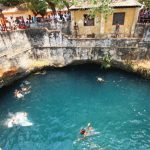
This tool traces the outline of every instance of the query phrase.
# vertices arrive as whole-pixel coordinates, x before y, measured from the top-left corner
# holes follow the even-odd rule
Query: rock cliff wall
[[[112,39],[114,38],[106,39],[76,39],[70,38],[63,34],[59,31],[50,31],[46,29],[31,29],[27,30],[23,30],[11,32],[0,34],[0,87],[9,83],[13,78],[17,79],[29,73],[37,68],[41,68],[45,66],[51,66],[60,67],[65,66],[72,63],[79,63],[89,61],[100,63],[103,57],[108,54],[111,58],[115,65],[118,63],[128,59],[132,60],[149,59],[150,57],[150,42],[148,42],[149,36],[149,29],[146,35],[144,36],[148,39],[143,40],[134,38],[130,39]]]
[[[136,24],[134,35],[134,37],[139,38],[143,38],[144,41],[150,42],[150,24],[145,24],[147,23],[143,24],[139,23],[140,24]]]

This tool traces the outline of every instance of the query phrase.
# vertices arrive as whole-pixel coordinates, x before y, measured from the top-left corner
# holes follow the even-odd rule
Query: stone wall
[[[110,55],[113,61],[117,62],[121,62],[127,59],[135,60],[140,59],[145,59],[150,58],[150,43],[146,39],[144,40],[134,38],[132,39],[116,39],[112,38],[106,39],[76,39],[70,38],[63,34],[59,31],[50,31],[46,29],[30,29],[28,30],[23,30],[11,32],[0,34],[0,79],[2,79],[2,83],[0,80],[0,87],[6,84],[3,80],[6,80],[7,75],[9,77],[13,75],[20,74],[29,73],[36,68],[40,68],[46,66],[52,66],[61,67],[76,62],[87,62],[85,61],[101,62],[103,57],[108,54]],[[147,33],[145,36],[149,36]]]
[[[150,42],[150,24],[143,24],[140,23],[136,24],[134,35],[134,37],[139,38],[143,38],[143,40],[148,42],[149,40]]]
[[[65,54],[72,56],[73,54],[75,58],[78,57],[84,53],[89,52],[87,53],[95,54],[96,52],[96,55],[102,57],[106,54],[110,54],[113,59],[120,59],[118,60],[126,59],[128,55],[134,53],[134,57],[130,58],[133,59],[138,59],[146,57],[150,57],[149,52],[150,48],[149,50],[150,45],[147,39],[148,39],[149,36],[148,31],[145,35],[146,38],[143,40],[132,38],[134,39],[116,39],[112,38],[106,39],[88,39],[90,38],[84,39],[77,39],[69,38],[65,35],[63,34],[59,31],[49,31],[45,29],[31,29],[27,30],[24,30],[4,33],[0,35],[0,60],[1,64],[4,63],[3,59],[8,60],[5,58],[11,59],[16,56],[21,54],[22,55],[28,51],[29,51],[30,57],[36,57],[36,59],[40,58],[41,60],[42,55],[46,55],[45,56],[44,58],[48,59],[52,59],[53,57],[57,57],[61,55],[65,62],[69,61],[64,58]],[[91,56],[87,54],[87,57],[85,58],[84,59],[91,59]],[[148,56],[144,56],[145,53]],[[81,60],[84,58],[80,57]],[[72,58],[72,62],[73,60],[74,58]]]

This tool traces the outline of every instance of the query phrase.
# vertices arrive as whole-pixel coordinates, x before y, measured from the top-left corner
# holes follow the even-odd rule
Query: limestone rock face
[[[116,39],[112,38],[108,39],[109,38],[103,39],[88,39],[90,38],[78,39],[70,38],[63,34],[59,31],[51,31],[44,29],[30,29],[28,30],[23,30],[11,32],[8,32],[0,34],[0,87],[1,87],[9,83],[9,81],[13,81],[13,76],[15,80],[24,75],[29,73],[34,70],[40,68],[47,66],[62,67],[68,65],[72,63],[83,63],[87,61],[95,62],[100,63],[105,55],[109,55],[117,67],[116,62],[118,62],[118,67],[120,62],[122,62],[127,59],[133,60],[144,59],[150,58],[150,45],[149,38],[150,31],[148,29],[145,35],[145,39],[143,40],[134,38],[128,39]],[[16,68],[14,74],[10,73],[12,70],[12,68]]]

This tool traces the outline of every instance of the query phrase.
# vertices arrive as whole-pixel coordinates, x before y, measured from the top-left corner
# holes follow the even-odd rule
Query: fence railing
[[[138,23],[144,23],[142,24],[146,23],[149,23],[150,25],[150,18],[145,18],[141,17],[138,19]]]
[[[10,25],[8,22],[6,25],[6,29],[4,30],[4,29],[1,25],[0,27],[0,31],[4,31],[16,30],[22,29],[33,28],[46,28],[50,30],[59,30],[68,35],[72,34],[71,33],[71,21],[63,22],[54,22],[50,21],[52,22],[39,22],[27,24],[26,23],[22,24],[18,24]]]

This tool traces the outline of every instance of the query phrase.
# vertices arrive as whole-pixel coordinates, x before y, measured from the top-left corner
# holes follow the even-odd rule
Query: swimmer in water
[[[18,92],[17,88],[14,93],[14,96],[17,97]]]
[[[97,79],[98,82],[105,82],[105,80],[99,77]]]
[[[19,90],[16,89],[14,93],[14,95],[16,98],[19,93]]]
[[[17,122],[16,118],[13,118],[12,120],[12,124],[17,124]]]
[[[23,98],[25,96],[20,92],[22,91],[16,90],[15,89],[14,96],[17,98]]]
[[[80,140],[83,140],[85,137],[90,136],[92,131],[94,131],[94,130],[90,123],[88,123],[87,127],[80,130],[80,134],[83,135],[83,138],[78,139]]]
[[[40,72],[36,72],[35,75],[45,75],[46,73],[46,71],[42,71]]]
[[[23,82],[23,84],[28,85],[30,85],[30,82],[26,80],[26,81]]]
[[[30,93],[30,87],[23,87],[21,88],[22,92],[28,93],[29,91]]]
[[[86,128],[85,130],[84,128],[80,130],[80,134],[83,135],[83,138],[80,139],[84,139],[88,133],[86,130]]]
[[[8,128],[12,128],[14,126],[32,126],[33,124],[33,123],[29,121],[27,117],[28,117],[28,113],[26,112],[18,112],[14,114],[9,113],[9,117],[11,117],[7,119],[6,124]]]

